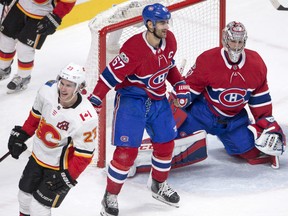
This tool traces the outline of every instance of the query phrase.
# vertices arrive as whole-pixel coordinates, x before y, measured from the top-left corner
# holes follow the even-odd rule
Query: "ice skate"
[[[152,179],[151,192],[152,190],[152,197],[158,200],[167,204],[178,208],[179,206],[180,197],[179,196],[175,190],[170,187],[166,181],[165,181],[162,183],[157,182],[156,180]]]
[[[30,82],[31,76],[32,75],[27,76],[29,77],[23,78],[18,75],[15,75],[11,81],[9,82],[7,86],[8,90],[7,92],[8,94],[13,93],[20,91],[21,91],[25,90]]]
[[[11,72],[11,66],[7,67],[7,68],[2,70],[1,68],[0,70],[0,81],[6,79],[10,76]]]
[[[106,191],[102,201],[101,203],[103,207],[100,213],[101,216],[117,216],[119,212],[118,207],[117,195],[111,194]]]
[[[250,159],[247,159],[247,162],[252,165],[260,164],[264,164],[266,163],[270,164],[273,169],[279,169],[280,167],[279,156],[275,156],[264,154],[266,153],[261,153],[258,157]]]

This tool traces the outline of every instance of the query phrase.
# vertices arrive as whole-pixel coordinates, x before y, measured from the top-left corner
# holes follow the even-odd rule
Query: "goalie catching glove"
[[[27,149],[27,147],[25,143],[30,137],[22,128],[21,126],[15,126],[11,131],[8,143],[8,148],[13,158],[18,159],[21,154]]]
[[[191,97],[190,88],[188,84],[187,85],[185,81],[180,81],[174,85],[174,90],[176,98],[176,106],[180,107],[181,108],[185,108],[191,104]]]
[[[51,13],[50,13],[44,17],[38,22],[37,27],[37,33],[40,34],[47,35],[51,35],[51,34],[55,33],[56,29],[61,23],[62,20],[61,19],[58,15]]]
[[[278,156],[282,155],[285,150],[286,144],[286,138],[281,128],[278,123],[274,120],[274,117],[267,117],[259,119],[255,124],[248,125],[248,129],[253,133],[255,141],[255,146],[262,152],[269,155]]]

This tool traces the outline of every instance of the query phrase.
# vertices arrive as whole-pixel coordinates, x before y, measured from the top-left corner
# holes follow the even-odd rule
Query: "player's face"
[[[59,95],[60,101],[67,102],[71,100],[74,96],[75,88],[76,88],[76,84],[70,81],[63,79],[62,78],[59,82],[58,87],[59,91]]]
[[[244,43],[243,41],[233,40],[229,40],[228,42],[228,46],[229,46],[231,50],[236,51],[241,50],[243,48],[244,44]]]
[[[160,38],[166,38],[167,34],[167,30],[169,29],[169,21],[167,20],[165,21],[160,21],[156,22],[155,29],[155,34]]]

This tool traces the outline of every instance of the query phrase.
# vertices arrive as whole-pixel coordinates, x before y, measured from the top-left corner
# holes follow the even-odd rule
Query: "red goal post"
[[[172,18],[170,24],[170,29],[174,34],[177,40],[178,48],[175,58],[176,64],[179,68],[181,63],[185,59],[187,63],[185,72],[193,65],[197,56],[205,50],[219,45],[221,37],[221,32],[225,25],[226,5],[226,0],[157,0],[139,0],[137,1],[127,1],[97,15],[89,22],[89,26],[91,33],[91,45],[87,60],[85,67],[88,75],[88,79],[87,86],[88,92],[92,92],[100,74],[112,58],[116,56],[120,48],[125,41],[133,35],[141,32],[145,30],[141,16],[142,10],[147,4],[160,3],[166,6],[172,14]],[[115,91],[111,90],[103,101],[102,108],[99,118],[98,127],[98,143],[94,158],[94,164],[101,168],[105,167],[106,161],[106,154],[110,152],[105,150],[111,148],[111,130],[113,111],[113,106]]]

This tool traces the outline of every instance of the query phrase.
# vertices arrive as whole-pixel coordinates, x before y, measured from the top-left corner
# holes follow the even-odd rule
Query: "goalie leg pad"
[[[172,169],[187,166],[191,164],[197,163],[207,158],[206,134],[206,132],[204,131],[198,131],[191,135],[180,139],[176,139],[175,142],[175,146],[173,154],[172,167]]]
[[[205,131],[198,131],[191,135],[183,138],[176,139],[174,140],[175,144],[172,157],[171,167],[172,169],[186,166],[192,164],[197,163],[207,158],[206,135],[207,135]],[[141,145],[139,149],[138,155],[132,168],[134,168],[129,173],[129,177],[133,177],[136,173],[149,172],[151,169],[151,158],[153,146],[152,148],[152,142],[150,138],[148,138],[143,140]]]

